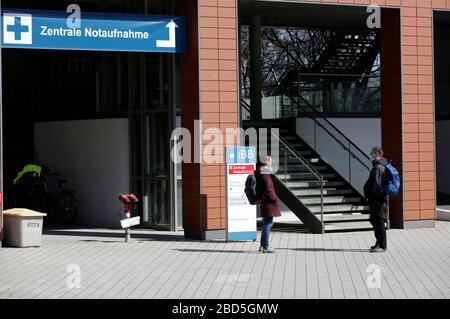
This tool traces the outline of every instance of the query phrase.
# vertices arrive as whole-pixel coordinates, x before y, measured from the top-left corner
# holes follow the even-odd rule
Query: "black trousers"
[[[376,239],[376,243],[382,248],[386,249],[387,248],[386,225],[385,226],[386,221],[383,210],[383,203],[377,202],[369,202],[370,216],[370,222],[373,227]]]

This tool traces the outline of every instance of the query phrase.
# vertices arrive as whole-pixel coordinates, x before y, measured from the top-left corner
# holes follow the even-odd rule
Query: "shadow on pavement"
[[[124,235],[122,231],[112,232],[104,232],[96,230],[84,230],[78,231],[77,228],[69,229],[52,229],[48,228],[43,230],[43,235],[77,237],[88,237],[111,238],[118,238],[116,239],[124,238]],[[182,233],[178,234],[165,234],[145,233],[138,231],[132,231],[131,238],[137,240],[169,241],[186,241],[188,242],[196,240],[190,240],[185,238]],[[81,241],[96,241],[94,240],[90,240],[84,239]],[[102,241],[105,242],[110,242],[108,241]]]
[[[187,252],[210,253],[237,253],[241,254],[246,253],[244,254],[254,253],[258,253],[258,250],[224,250],[216,249],[218,250],[212,249],[174,249],[176,251],[183,252]]]
[[[278,248],[274,247],[275,252],[277,251],[288,250],[302,252],[300,251],[307,252],[362,252],[370,252],[369,248],[367,249],[338,249],[316,248]],[[173,249],[180,252],[185,252],[218,253],[240,253],[238,254],[247,253],[245,254],[252,253],[259,253],[259,250],[224,250],[216,249],[218,250],[210,249]]]
[[[283,222],[275,222],[271,230],[271,232],[281,232],[302,233],[311,233],[311,232],[305,225],[297,223]],[[262,230],[262,221],[257,221],[257,226],[258,230]]]
[[[338,249],[320,248],[276,248],[279,250],[291,250],[295,251],[314,252],[370,252],[370,250],[369,248],[365,249]]]

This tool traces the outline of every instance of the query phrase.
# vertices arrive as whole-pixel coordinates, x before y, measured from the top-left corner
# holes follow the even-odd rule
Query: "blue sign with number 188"
[[[256,163],[256,147],[230,147],[226,148],[226,163],[229,164],[237,164],[252,163]]]

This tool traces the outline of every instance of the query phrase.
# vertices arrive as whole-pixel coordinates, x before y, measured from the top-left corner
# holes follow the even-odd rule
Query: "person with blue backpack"
[[[370,247],[370,252],[383,252],[387,250],[386,221],[384,214],[384,206],[387,202],[387,196],[394,196],[398,193],[400,186],[400,180],[398,172],[393,165],[384,158],[384,153],[382,147],[376,146],[371,149],[370,158],[372,162],[372,168],[368,179],[364,186],[364,195],[369,204],[370,218],[370,222],[373,227],[376,239],[376,242],[374,246]]]

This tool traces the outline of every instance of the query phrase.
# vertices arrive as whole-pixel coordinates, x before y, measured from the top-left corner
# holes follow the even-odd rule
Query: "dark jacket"
[[[372,162],[373,167],[372,168],[369,177],[364,186],[364,195],[367,200],[371,203],[382,203],[386,200],[382,190],[383,185],[387,182],[387,177],[385,165],[387,164],[386,158],[382,158],[378,161],[376,160]]]
[[[261,198],[260,207],[261,217],[277,217],[281,216],[280,209],[274,187],[270,172],[266,167],[262,167],[254,171],[254,173],[257,183],[259,197]]]

